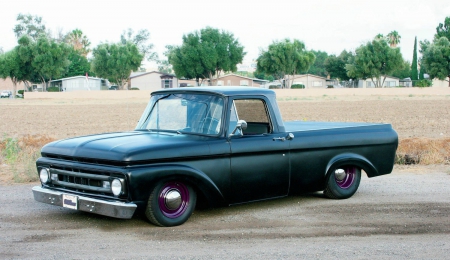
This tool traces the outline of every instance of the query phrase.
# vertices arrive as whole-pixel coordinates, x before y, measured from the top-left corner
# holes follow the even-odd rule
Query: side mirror
[[[244,135],[242,133],[243,130],[247,129],[247,124],[245,120],[238,120],[238,121],[235,128],[231,134],[230,133],[229,138],[235,135],[236,131],[238,130],[240,131],[240,135]]]

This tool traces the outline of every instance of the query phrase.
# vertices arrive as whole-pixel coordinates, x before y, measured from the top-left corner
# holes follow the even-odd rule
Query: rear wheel
[[[165,182],[159,182],[150,194],[145,213],[148,220],[152,223],[158,226],[175,226],[180,225],[187,221],[191,215],[195,207],[196,201],[196,194],[192,187],[180,181],[169,181]]]
[[[326,188],[324,191],[325,196],[329,198],[336,199],[345,199],[351,197],[357,190],[359,186],[361,178],[361,169],[354,166],[344,166],[336,169],[330,172],[327,177],[327,183]]]

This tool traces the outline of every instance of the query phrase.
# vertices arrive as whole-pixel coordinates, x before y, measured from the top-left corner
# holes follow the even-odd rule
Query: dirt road
[[[0,186],[0,258],[59,259],[135,258],[156,259],[338,259],[447,259],[450,246],[450,166],[432,166],[396,167],[393,174],[369,179],[363,177],[359,191],[352,198],[345,200],[330,200],[317,193],[218,209],[196,210],[188,222],[181,226],[172,228],[163,228],[152,226],[141,215],[129,220],[119,220],[70,210],[35,202],[32,197],[31,184],[21,185]]]

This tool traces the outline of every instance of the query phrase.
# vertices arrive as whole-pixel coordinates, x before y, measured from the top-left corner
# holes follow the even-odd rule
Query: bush
[[[9,179],[14,182],[19,183],[35,181],[40,180],[36,171],[36,161],[40,156],[40,150],[42,146],[50,142],[54,141],[54,139],[48,136],[44,135],[32,136],[29,135],[18,138],[14,138],[6,136],[0,137],[0,163],[5,167],[2,167],[2,172],[4,169],[6,173],[11,173],[10,177],[5,175],[6,179]]]
[[[60,88],[58,87],[48,87],[47,90],[47,92],[60,92]]]
[[[276,85],[269,85],[269,89],[279,89],[280,87]]]
[[[129,89],[131,90],[139,90],[139,88],[133,87],[131,88]]]
[[[431,87],[432,85],[432,81],[427,79],[421,79],[423,80],[419,80],[415,82],[414,86],[417,87]]]
[[[293,84],[291,87],[291,89],[305,89],[305,85],[303,84]]]

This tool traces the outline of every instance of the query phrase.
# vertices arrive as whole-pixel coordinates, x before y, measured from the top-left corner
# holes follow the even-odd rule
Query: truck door
[[[277,132],[271,120],[270,109],[266,106],[270,103],[263,98],[247,98],[239,99],[230,100],[230,110],[228,135],[233,132],[238,120],[245,120],[247,123],[247,128],[240,133],[239,131],[229,139],[231,150],[231,190],[232,198],[231,203],[238,203],[277,197],[286,196],[289,189],[290,166],[289,168],[289,141],[285,139],[287,133],[281,133]]]

